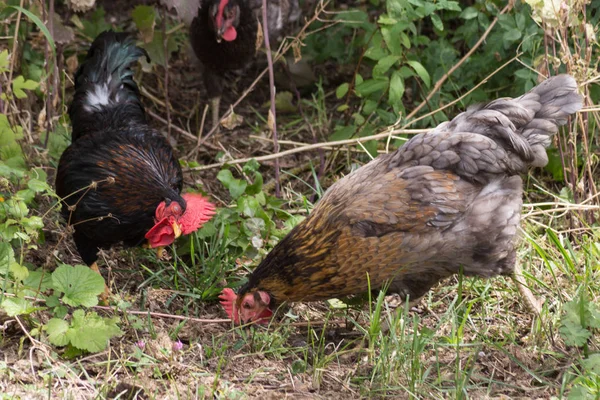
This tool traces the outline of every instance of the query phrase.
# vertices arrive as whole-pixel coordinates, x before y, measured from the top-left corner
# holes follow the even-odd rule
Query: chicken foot
[[[219,109],[221,97],[219,96],[211,99],[210,98],[211,107],[212,125],[212,129],[215,129],[215,133],[219,133],[220,124],[220,120]]]
[[[109,303],[109,298],[112,294],[108,286],[105,283],[105,288],[103,293],[101,294],[100,295],[100,303],[104,305],[108,305]],[[102,276],[100,272],[96,261],[90,267],[91,270],[97,273],[101,276]]]
[[[541,313],[543,302],[537,299],[527,285],[526,285],[522,269],[518,261],[515,265],[513,273],[511,277],[516,286],[525,302],[526,307],[532,312],[538,315]]]

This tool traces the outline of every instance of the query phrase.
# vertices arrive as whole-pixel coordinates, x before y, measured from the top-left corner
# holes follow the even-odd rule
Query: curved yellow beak
[[[182,235],[182,231],[181,227],[176,220],[175,222],[173,222],[172,226],[175,238],[177,238],[181,236]]]

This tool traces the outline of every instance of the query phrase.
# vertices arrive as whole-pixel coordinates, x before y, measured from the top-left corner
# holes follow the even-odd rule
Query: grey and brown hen
[[[415,136],[395,152],[381,156],[336,182],[326,193],[308,217],[291,231],[263,260],[236,296],[227,288],[223,295],[223,304],[234,319],[246,322],[263,318],[267,310],[284,301],[315,301],[367,292],[369,278],[372,289],[379,288],[387,281],[391,281],[390,291],[417,300],[439,281],[463,270],[465,274],[484,277],[513,274],[515,268],[517,235],[522,204],[523,184],[520,176],[531,166],[544,166],[548,162],[545,150],[559,126],[567,123],[567,117],[582,108],[582,97],[578,94],[575,80],[567,75],[560,75],[547,80],[519,98],[505,98],[474,107],[428,132]]]

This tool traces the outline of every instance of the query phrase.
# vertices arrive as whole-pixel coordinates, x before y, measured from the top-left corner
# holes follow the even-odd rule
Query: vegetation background
[[[600,398],[600,254],[598,177],[600,90],[598,31],[600,23],[600,1],[528,0],[524,2],[423,0],[362,0],[300,1],[304,16],[290,30],[275,52],[277,144],[268,118],[269,92],[264,52],[228,90],[223,102],[234,105],[219,134],[205,127],[206,103],[198,65],[189,49],[187,31],[174,9],[150,1],[38,0],[8,0],[0,4],[0,368],[0,398],[360,398]],[[415,309],[382,295],[362,303],[336,299],[323,303],[290,305],[270,327],[235,328],[221,320],[224,315],[214,300],[225,284],[237,288],[262,257],[308,212],[330,184],[379,154],[397,148],[412,135],[447,120],[471,104],[525,92],[547,76],[564,71],[577,77],[586,106],[558,136],[549,153],[550,165],[527,176],[519,259],[529,287],[545,303],[539,316],[525,309],[513,284],[503,278],[484,280],[458,277],[443,281]],[[152,124],[170,138],[186,171],[186,186],[210,194],[221,208],[215,218],[198,232],[175,243],[168,261],[157,260],[153,252],[144,249],[116,250],[103,253],[104,277],[116,295],[110,307],[97,305],[105,281],[80,263],[67,229],[61,225],[52,181],[57,161],[70,140],[67,109],[73,90],[72,76],[95,35],[108,28],[133,32],[152,57],[152,64],[143,63],[136,75]],[[288,63],[297,84],[291,88],[281,65]]]

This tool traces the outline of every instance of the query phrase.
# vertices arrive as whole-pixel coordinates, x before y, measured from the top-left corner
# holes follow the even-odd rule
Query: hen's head
[[[212,218],[215,212],[215,206],[207,200],[202,195],[196,194],[188,193],[181,196],[183,200],[177,201],[165,200],[159,204],[155,212],[155,225],[146,233],[145,237],[152,248],[170,245],[177,238],[183,234],[189,234],[197,230],[205,223]]]
[[[216,36],[217,42],[221,42],[221,40],[229,41],[234,41],[237,37],[236,27],[238,26],[240,17],[240,8],[237,0],[215,0],[210,9],[210,14],[212,23]]]
[[[269,307],[271,302],[271,297],[266,291],[257,291],[247,292],[238,297],[231,288],[225,288],[220,295],[221,304],[228,315],[235,323],[243,323],[256,322],[267,325],[273,313]]]

